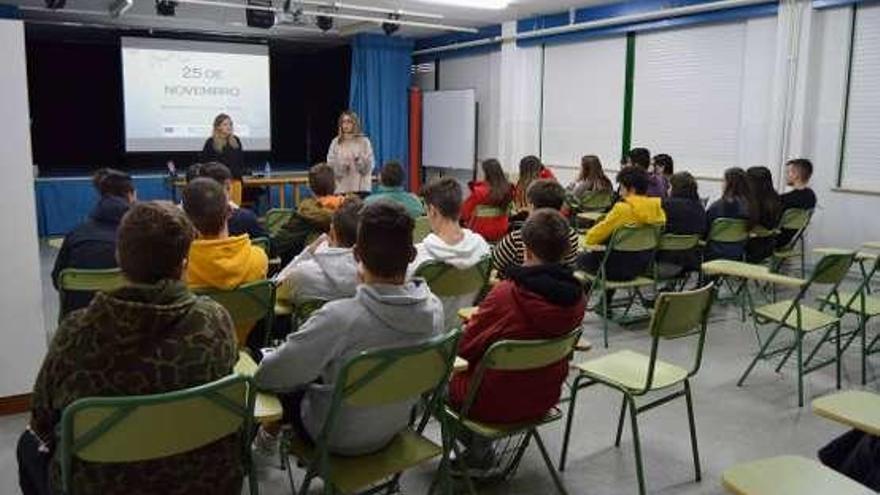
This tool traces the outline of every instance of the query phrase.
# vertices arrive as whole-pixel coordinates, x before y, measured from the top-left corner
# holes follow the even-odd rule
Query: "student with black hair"
[[[508,231],[509,225],[508,212],[513,195],[512,185],[508,181],[498,160],[490,159],[482,161],[482,168],[484,180],[470,183],[470,195],[462,206],[461,218],[467,227],[482,236],[488,241],[493,242],[500,240]],[[497,209],[500,214],[491,216],[482,216],[478,213],[481,207]]]
[[[344,363],[366,350],[413,345],[444,332],[442,305],[423,279],[407,280],[407,268],[416,255],[413,239],[414,220],[401,205],[388,201],[379,201],[365,206],[361,213],[354,250],[360,284],[354,297],[329,302],[314,313],[297,332],[290,334],[284,344],[263,359],[255,375],[257,388],[281,393],[285,422],[291,423],[297,437],[311,442],[318,437],[329,412],[336,380]],[[337,428],[328,440],[330,453],[352,456],[372,453],[385,447],[409,422],[414,401],[405,401],[397,404],[378,407],[342,405],[338,413]],[[279,423],[262,426],[254,442],[254,450],[258,464],[277,464]]]
[[[652,162],[653,166],[653,174],[662,176],[668,180],[674,175],[674,162],[671,156],[667,154],[658,154],[653,156]]]
[[[570,250],[568,221],[554,208],[543,208],[532,211],[521,230],[524,247],[523,265],[511,267],[508,272],[510,277],[494,286],[471,319],[466,323],[458,348],[458,354],[471,363],[466,371],[454,374],[449,384],[449,398],[453,408],[460,408],[468,396],[471,379],[488,349],[501,340],[527,341],[559,338],[579,327],[584,316],[586,303],[581,285],[562,261]],[[559,401],[562,385],[568,374],[568,358],[542,368],[524,371],[486,371],[479,392],[468,413],[469,418],[496,424],[511,424],[539,420]],[[491,440],[477,435],[469,435],[465,463],[474,468],[485,466],[489,458]],[[529,191],[541,182],[554,182],[544,180],[533,183]]]
[[[89,214],[88,219],[66,235],[53,267],[52,274],[53,283],[57,289],[61,272],[67,268],[94,269],[105,269],[117,267],[116,252],[116,241],[117,231],[122,218],[136,198],[136,193],[131,176],[118,170],[104,168],[97,170],[93,178],[93,184],[100,197],[96,205]],[[76,291],[66,295],[61,310],[63,314],[87,306],[93,296],[92,292]]]
[[[650,197],[665,198],[668,191],[668,181],[664,175],[651,173],[651,158],[650,151],[645,148],[638,147],[631,149],[627,156],[627,165],[638,167],[647,173],[649,182],[645,195]]]
[[[506,278],[506,273],[510,268],[522,265],[524,258],[524,246],[521,228],[511,232],[498,243],[492,251],[493,266],[501,278]],[[561,212],[565,199],[565,191],[561,185],[554,180],[546,179],[540,179],[532,183],[527,192],[529,211],[535,211],[539,209],[552,209]],[[576,261],[579,245],[579,240],[577,232],[569,227],[569,249],[563,257],[562,263],[569,267],[573,267]]]
[[[672,175],[670,179],[670,195],[662,200],[662,206],[666,216],[665,233],[681,235],[696,235],[703,237],[706,230],[706,213],[698,194],[698,187],[697,182],[689,172],[680,172]],[[663,270],[669,267],[669,272],[661,274],[672,277],[684,270],[691,271],[699,270],[700,260],[699,252],[694,250],[677,252],[658,252],[657,260]]]
[[[380,184],[375,192],[366,198],[366,205],[382,199],[386,199],[399,203],[404,206],[409,214],[414,218],[420,217],[425,215],[425,209],[423,204],[419,197],[405,190],[403,185],[404,179],[404,170],[400,163],[396,161],[389,161],[382,168],[380,172]]]
[[[327,301],[354,296],[357,284],[357,264],[354,259],[353,248],[356,241],[359,218],[364,202],[356,196],[351,196],[333,213],[329,234],[322,235],[313,242],[276,276],[278,299],[286,299],[295,304],[302,301],[318,300]]]
[[[777,227],[782,213],[782,204],[779,196],[774,187],[771,172],[767,167],[750,167],[746,172],[757,213],[757,226],[770,231]],[[759,263],[772,256],[776,242],[776,235],[765,237],[756,236],[750,238],[746,245],[746,261],[752,263]]]
[[[707,236],[710,232],[713,222],[720,218],[745,219],[748,231],[758,224],[758,210],[751,190],[746,172],[738,166],[725,170],[723,178],[722,197],[711,204],[707,210]],[[724,259],[741,260],[745,252],[745,243],[709,242],[706,247],[706,259]]]
[[[786,166],[786,181],[790,190],[780,196],[783,212],[788,209],[795,209],[814,210],[817,204],[817,196],[809,186],[809,182],[813,173],[813,163],[807,158],[797,158],[787,161]],[[797,232],[793,230],[783,229],[777,238],[777,246],[786,246]]]
[[[603,219],[587,231],[584,241],[588,245],[605,245],[616,230],[624,225],[655,225],[661,228],[666,222],[666,216],[659,198],[646,196],[649,183],[648,173],[638,165],[625,168],[618,173],[617,180],[620,186],[621,201],[617,202]],[[605,267],[608,280],[621,281],[631,280],[646,271],[650,263],[652,252],[635,252],[631,253],[615,252],[610,255]],[[589,251],[580,256],[578,263],[581,269],[593,274],[597,273],[605,255],[603,251]]]

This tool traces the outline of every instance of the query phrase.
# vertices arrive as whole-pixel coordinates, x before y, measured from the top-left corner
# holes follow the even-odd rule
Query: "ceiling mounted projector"
[[[390,22],[386,22],[382,24],[382,28],[387,36],[391,36],[400,29],[400,23]],[[388,19],[394,21],[401,19],[399,14],[388,14]]]
[[[328,16],[323,15],[319,15],[315,17],[316,24],[318,28],[325,32],[330,31],[333,27],[333,18]]]
[[[173,0],[156,0],[156,11],[157,15],[164,16],[175,16],[175,10],[177,5],[177,1]]]

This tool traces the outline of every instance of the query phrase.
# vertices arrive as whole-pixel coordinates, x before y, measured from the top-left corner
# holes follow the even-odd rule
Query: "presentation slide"
[[[233,121],[235,134],[241,139],[244,150],[269,150],[271,145],[269,59],[267,46],[124,37],[122,41],[122,55],[126,148],[130,152],[183,151],[200,151],[212,131],[213,118],[220,113],[229,114]]]

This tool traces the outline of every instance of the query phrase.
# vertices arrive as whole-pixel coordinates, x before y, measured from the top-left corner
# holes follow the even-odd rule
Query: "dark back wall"
[[[107,166],[130,170],[164,170],[167,161],[172,159],[180,170],[197,160],[198,153],[125,153],[120,37],[138,35],[134,32],[27,24],[26,38],[33,158],[42,175],[79,174]],[[307,164],[324,160],[328,146],[336,132],[336,116],[349,105],[350,51],[348,46],[322,47],[274,41],[269,42],[270,64],[272,143],[272,152],[246,152],[246,159],[253,168],[261,168],[266,159],[278,164]],[[191,35],[189,39],[213,41],[242,42],[241,38],[229,39]],[[157,37],[182,37],[155,33]]]

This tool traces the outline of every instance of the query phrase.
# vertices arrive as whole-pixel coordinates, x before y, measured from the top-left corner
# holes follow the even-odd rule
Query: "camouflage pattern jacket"
[[[70,313],[61,323],[53,339],[38,376],[33,392],[31,430],[54,452],[56,444],[56,428],[64,408],[79,398],[101,396],[118,396],[163,393],[207,383],[231,374],[237,357],[232,321],[224,308],[209,299],[193,295],[180,280],[166,280],[154,285],[134,285],[109,293],[99,293],[87,308]],[[240,494],[243,473],[240,460],[241,447],[239,438],[233,435],[196,450],[163,459],[123,464],[99,464],[73,461],[73,488],[75,493],[109,494]],[[52,485],[60,492],[60,468],[53,462]]]

